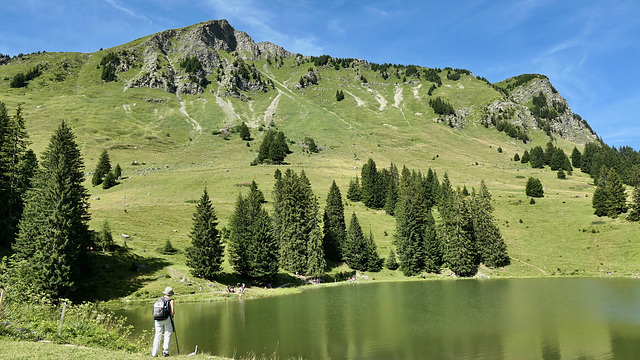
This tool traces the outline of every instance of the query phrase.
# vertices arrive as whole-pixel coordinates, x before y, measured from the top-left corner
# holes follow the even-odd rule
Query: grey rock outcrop
[[[507,98],[498,100],[485,106],[485,115],[481,121],[486,125],[491,124],[492,118],[501,115],[511,123],[520,126],[525,130],[534,129],[541,129],[540,120],[548,120],[549,130],[555,136],[581,144],[596,140],[597,136],[586,122],[572,112],[565,98],[560,95],[545,76],[540,76],[512,90]],[[533,98],[541,93],[545,96],[547,105],[555,110],[559,110],[554,118],[548,119],[536,119],[529,106]]]
[[[236,53],[239,58],[250,60],[257,60],[270,56],[290,57],[295,56],[283,48],[269,42],[260,43],[256,44],[250,36],[243,32],[235,30],[226,20],[214,20],[183,28],[164,31],[150,36],[142,41],[133,50],[142,55],[142,64],[140,72],[126,83],[126,87],[146,87],[162,89],[171,93],[186,94],[198,94],[202,93],[207,82],[206,77],[217,71],[219,67],[229,65],[218,53],[219,50]],[[182,60],[193,57],[197,58],[202,66],[202,71],[191,74],[187,74],[179,65]]]

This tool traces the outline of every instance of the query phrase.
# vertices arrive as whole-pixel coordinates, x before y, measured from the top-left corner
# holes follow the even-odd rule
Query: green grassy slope
[[[139,281],[120,296],[160,290],[168,281],[157,276],[171,274],[175,281],[189,276],[182,250],[188,245],[195,203],[206,186],[212,199],[222,227],[226,225],[238,194],[246,190],[243,184],[255,180],[270,202],[276,166],[251,166],[263,134],[257,128],[271,123],[293,140],[287,166],[307,173],[322,209],[331,183],[334,179],[345,197],[349,180],[360,172],[360,167],[371,157],[381,169],[392,163],[421,171],[436,170],[440,178],[447,171],[454,186],[477,187],[484,178],[495,200],[495,213],[514,262],[503,270],[481,270],[497,276],[596,275],[635,276],[640,260],[635,244],[639,226],[620,219],[601,219],[592,215],[591,196],[595,188],[591,179],[577,170],[566,180],[558,180],[554,171],[536,169],[512,161],[513,155],[549,141],[543,131],[531,130],[532,143],[526,145],[492,129],[485,128],[479,122],[484,105],[502,96],[485,82],[464,74],[459,81],[449,81],[442,72],[443,85],[434,91],[458,109],[467,109],[466,126],[459,130],[433,121],[436,116],[428,104],[430,82],[412,77],[404,83],[393,75],[386,80],[363,64],[337,70],[332,67],[320,68],[320,84],[298,90],[295,85],[313,64],[288,57],[280,67],[268,65],[265,60],[251,61],[276,87],[265,93],[248,93],[249,101],[216,96],[217,84],[214,79],[201,95],[176,95],[157,89],[124,87],[125,81],[135,76],[137,68],[121,74],[119,82],[103,83],[98,65],[107,50],[90,54],[60,53],[35,54],[0,67],[0,98],[12,112],[21,103],[33,149],[40,154],[60,120],[68,121],[74,129],[85,160],[88,187],[91,194],[91,226],[96,229],[107,219],[118,244],[124,246],[120,233],[131,236],[126,242],[132,262],[157,264],[136,275]],[[384,214],[347,201],[346,214],[357,213],[364,231],[372,231],[381,256],[386,257],[391,247],[396,220]],[[120,163],[126,180],[126,200],[124,183],[107,190],[90,185],[90,176],[104,147],[108,149],[112,164]],[[228,141],[211,132],[243,121],[250,125],[254,139],[248,147],[235,133]],[[17,73],[46,62],[45,72],[25,88],[10,89],[10,79]],[[528,176],[540,177],[547,196],[531,206],[524,190]],[[298,144],[309,135],[324,149],[319,154],[305,155]],[[182,252],[172,256],[160,255],[156,249],[168,239]],[[401,278],[398,272],[382,271],[374,278]],[[556,144],[569,153],[576,144],[559,139]],[[102,272],[128,272],[129,263]],[[345,100],[336,102],[335,91],[344,90]],[[132,48],[143,40],[137,40],[120,48]],[[360,74],[369,79],[367,84],[360,83]],[[233,55],[221,51],[221,55],[233,60]]]

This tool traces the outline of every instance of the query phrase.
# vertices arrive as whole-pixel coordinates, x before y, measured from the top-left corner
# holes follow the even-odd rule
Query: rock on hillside
[[[211,74],[221,66],[225,68],[229,65],[225,59],[220,57],[218,50],[237,53],[240,58],[251,60],[257,60],[268,56],[289,57],[295,56],[283,48],[269,42],[255,43],[251,37],[244,32],[235,30],[226,20],[214,20],[183,28],[164,31],[153,35],[135,46],[133,51],[138,54],[142,63],[141,68],[137,75],[128,81],[126,87],[146,87],[162,89],[171,93],[186,94],[198,94],[203,92],[207,81],[205,77]],[[188,73],[180,67],[180,62],[191,57],[197,58],[201,65],[201,69]]]
[[[557,91],[546,76],[536,75],[532,80],[508,90],[508,96],[485,106],[485,115],[482,120],[484,124],[491,124],[492,118],[503,119],[526,130],[535,128],[547,131],[548,134],[581,144],[596,140],[597,136],[586,122],[578,115],[572,112],[566,100]]]

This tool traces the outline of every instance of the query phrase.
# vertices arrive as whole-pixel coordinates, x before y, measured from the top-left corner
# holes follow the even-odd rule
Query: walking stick
[[[174,334],[175,334],[175,338],[177,350],[178,355],[180,355],[178,339],[177,334],[174,323],[173,316],[170,316],[171,321]]]

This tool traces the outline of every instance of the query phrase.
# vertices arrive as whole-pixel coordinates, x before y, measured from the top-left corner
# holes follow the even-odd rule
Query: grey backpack
[[[168,297],[163,296],[158,299],[154,304],[153,311],[153,316],[154,320],[166,320],[170,316],[171,312],[170,302],[172,299]]]

